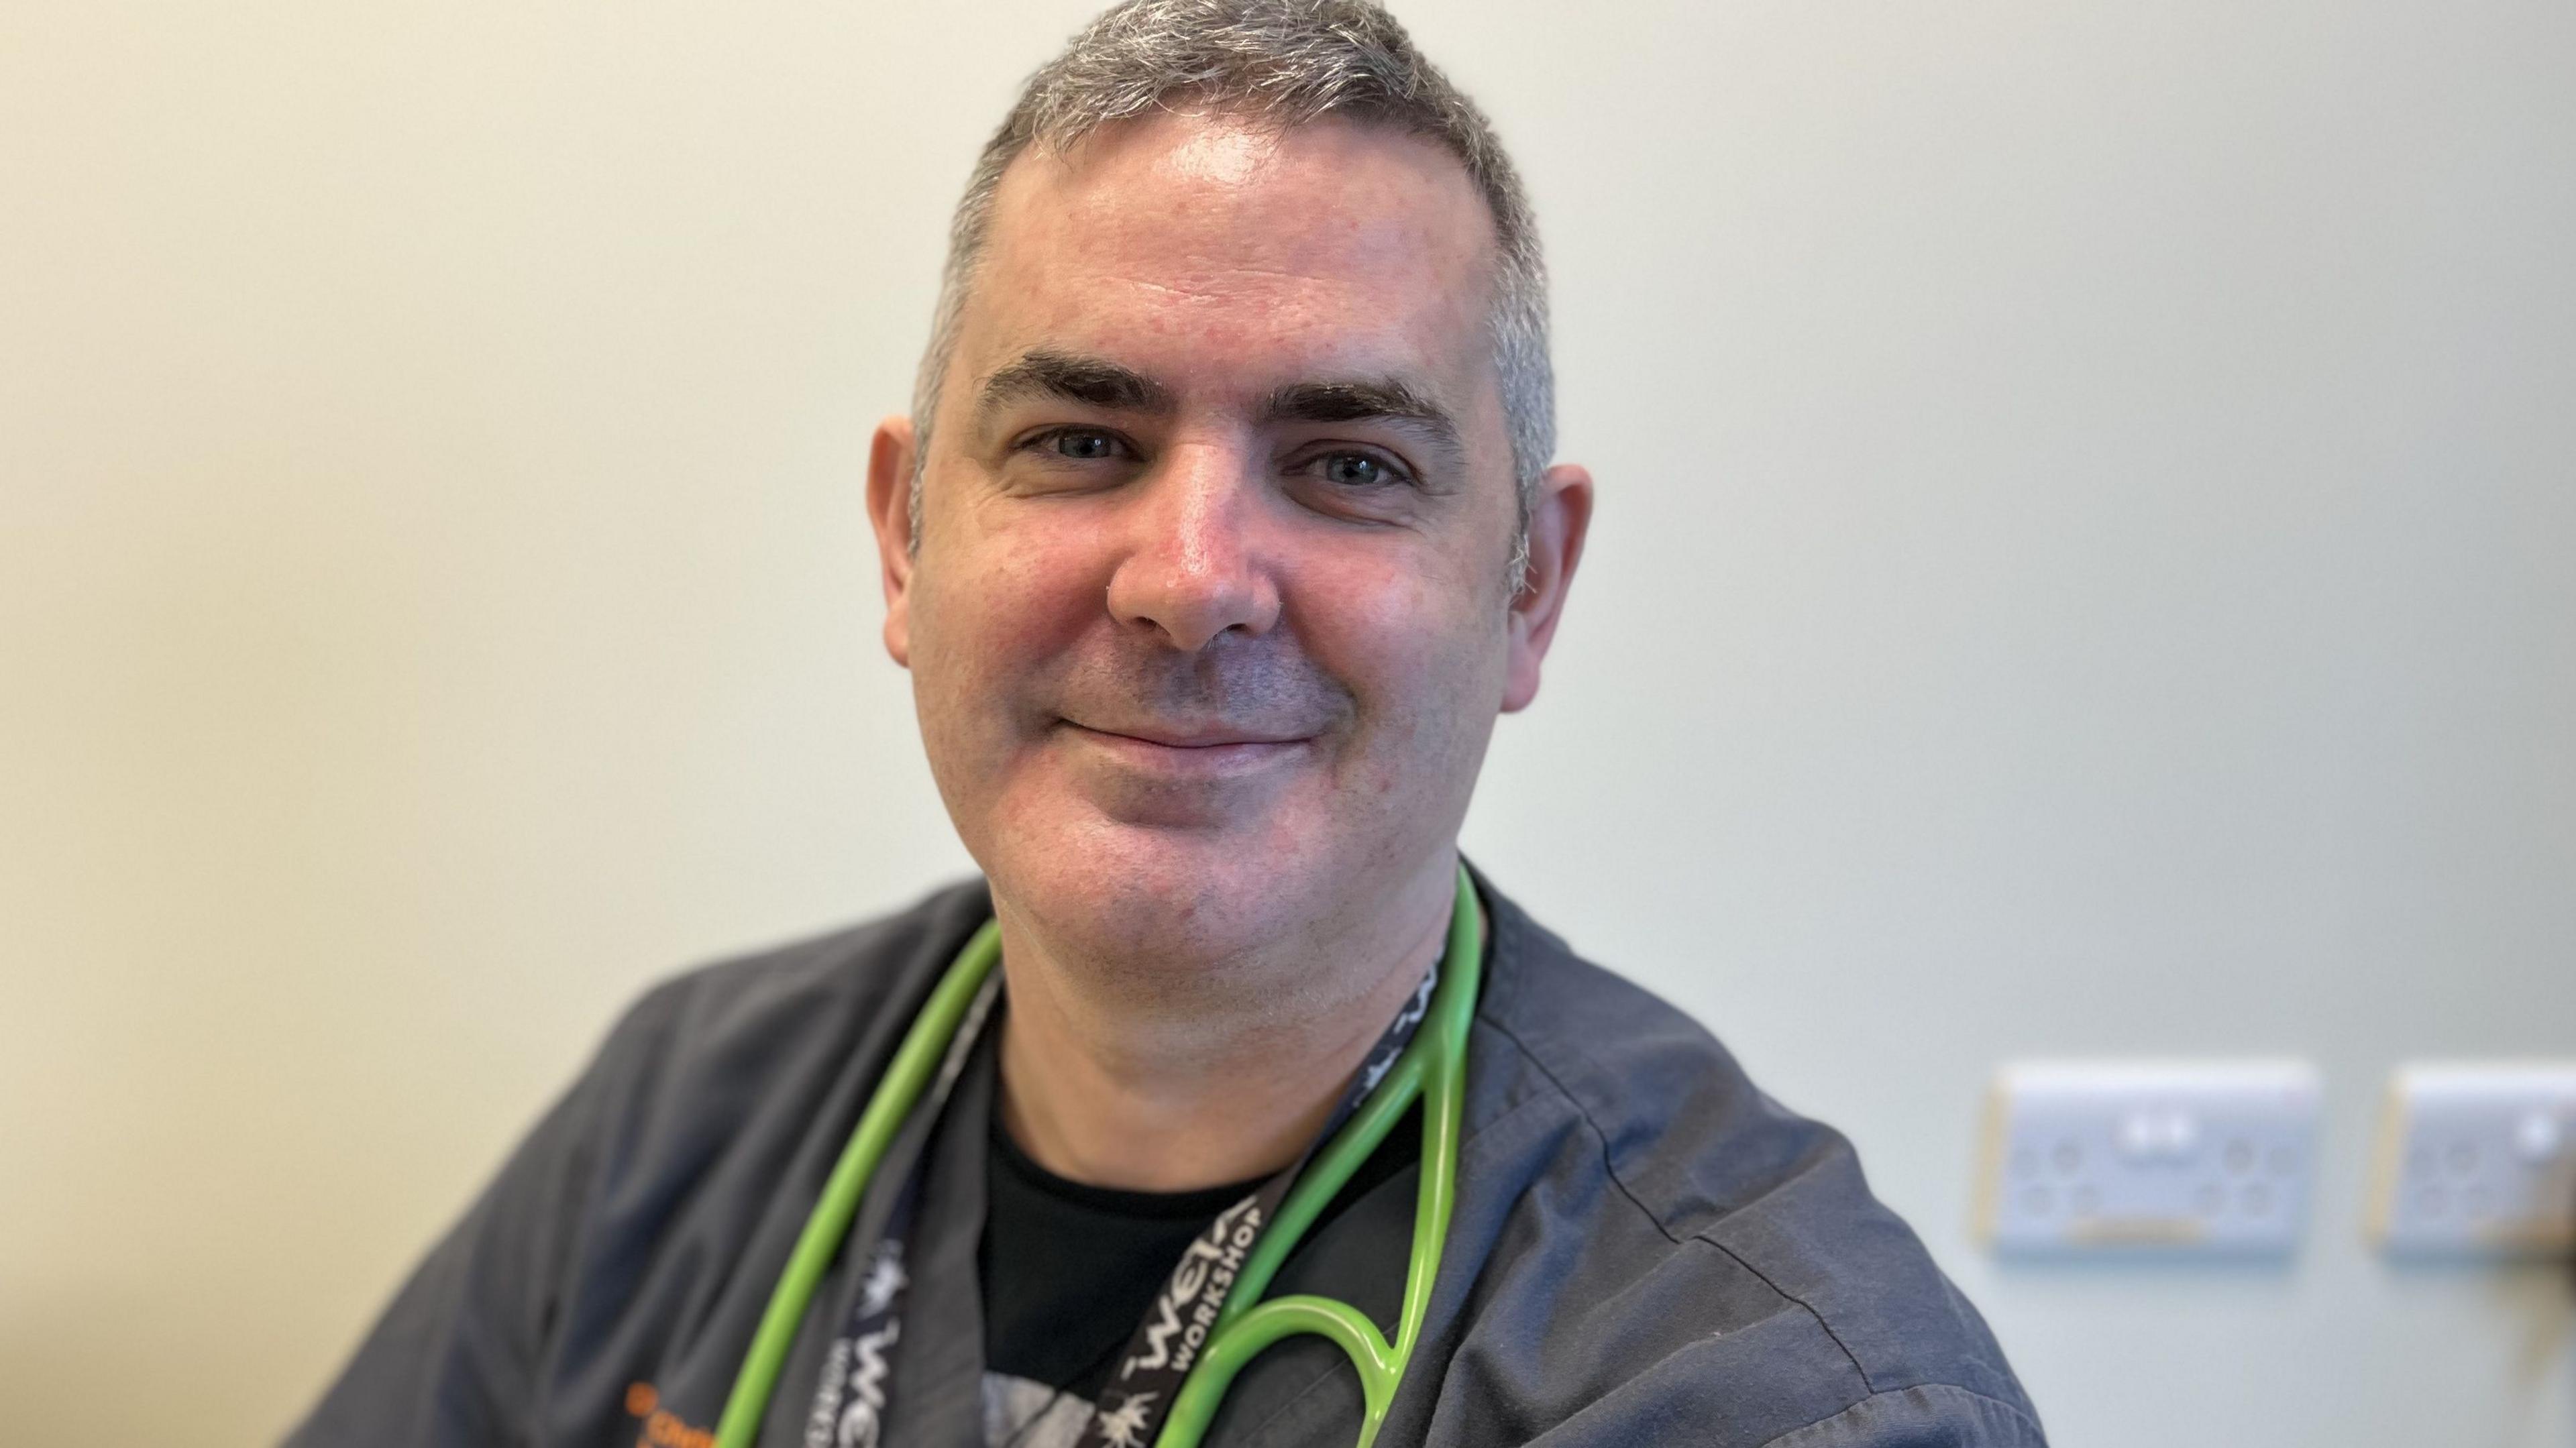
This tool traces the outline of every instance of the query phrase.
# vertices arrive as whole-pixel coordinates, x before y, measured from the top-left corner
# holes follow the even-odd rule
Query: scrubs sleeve
[[[2039,1426],[2010,1403],[1950,1384],[1929,1384],[1875,1394],[1830,1417],[1774,1439],[1766,1448],[2046,1448]]]
[[[618,1100],[629,1095],[668,1019],[668,990],[655,992],[630,1011],[583,1074],[545,1114],[462,1218],[421,1262],[307,1419],[284,1441],[292,1448],[499,1448],[533,1442],[538,1384],[584,1208],[591,1196],[601,1156],[602,1127]]]
[[[1549,1430],[1526,1440],[1530,1448],[1635,1448],[1639,1445],[1729,1444],[1767,1448],[2047,1448],[2041,1428],[2020,1406],[1958,1385],[1934,1382],[1875,1391],[1789,1431],[1747,1435],[1743,1430],[1748,1418],[1778,1419],[1787,1404],[1772,1395],[1795,1392],[1793,1385],[1750,1381],[1738,1370],[1718,1367],[1705,1353],[1688,1350],[1672,1355]]]

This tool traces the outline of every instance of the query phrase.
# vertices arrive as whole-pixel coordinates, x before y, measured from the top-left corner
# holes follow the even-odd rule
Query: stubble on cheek
[[[998,590],[954,590],[943,586],[955,560],[925,560],[913,606],[912,672],[917,716],[933,777],[952,820],[970,853],[989,870],[997,834],[1026,824],[1005,786],[1029,733],[1015,683],[1025,660],[1043,655],[1033,610],[993,607]],[[970,526],[968,519],[941,519],[950,526]]]

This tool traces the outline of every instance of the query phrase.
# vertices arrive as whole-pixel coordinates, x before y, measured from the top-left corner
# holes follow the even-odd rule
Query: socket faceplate
[[[2294,1248],[2304,1225],[2314,1153],[2319,1093],[2316,1071],[2301,1061],[2268,1060],[2193,1062],[2030,1062],[2006,1066],[1995,1080],[1978,1214],[1985,1239],[2000,1253],[2013,1255],[2132,1254],[2284,1255]]]
[[[2397,1255],[2490,1256],[2559,1253],[2576,1248],[2576,1062],[2464,1063],[2405,1064],[2392,1076],[2369,1217],[2373,1235],[2383,1248]]]

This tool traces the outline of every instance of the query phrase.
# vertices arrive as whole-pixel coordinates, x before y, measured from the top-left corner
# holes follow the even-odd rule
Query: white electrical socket
[[[1999,1071],[1991,1099],[1978,1213],[1981,1236],[2005,1254],[2168,1254],[2283,1255],[2293,1250],[2304,1227],[2320,1097],[2317,1072],[2303,1061],[2017,1062]]]
[[[2384,1249],[2396,1254],[2493,1256],[2563,1252],[2576,1247],[2576,1061],[2520,1063],[2418,1063],[2401,1066],[2391,1078],[2369,1216],[2372,1234]]]

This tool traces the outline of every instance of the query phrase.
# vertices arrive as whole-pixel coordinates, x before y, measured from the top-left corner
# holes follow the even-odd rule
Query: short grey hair
[[[1555,442],[1545,271],[1536,226],[1518,177],[1485,115],[1417,50],[1399,22],[1372,0],[1124,0],[1097,17],[1030,78],[1005,120],[983,149],[955,214],[931,336],[917,379],[913,407],[916,447],[909,505],[915,545],[920,535],[922,474],[943,382],[957,343],[969,288],[989,237],[996,193],[1009,164],[1034,146],[1063,154],[1100,127],[1181,103],[1286,129],[1330,115],[1416,134],[1456,157],[1487,204],[1495,228],[1497,261],[1488,325],[1510,442],[1520,521],[1507,578],[1516,594],[1527,574],[1527,523]]]

